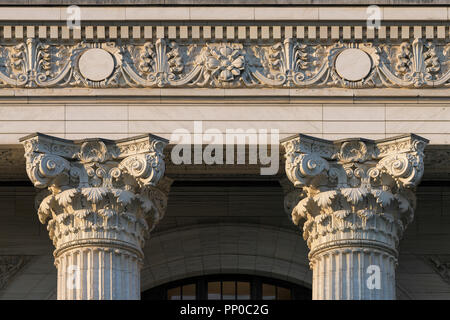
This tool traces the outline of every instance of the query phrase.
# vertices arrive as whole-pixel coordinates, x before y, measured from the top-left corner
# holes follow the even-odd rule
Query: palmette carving
[[[168,141],[152,136],[145,136],[118,142],[96,139],[85,140],[79,143],[38,134],[22,141],[24,145],[28,176],[36,187],[47,190],[39,197],[38,214],[40,221],[47,224],[49,235],[56,247],[55,256],[66,247],[73,246],[74,242],[82,243],[86,241],[92,244],[109,246],[118,241],[141,257],[145,238],[153,227],[163,218],[167,204],[167,182],[160,190],[159,183],[163,180],[164,170],[163,149]]]
[[[158,39],[154,44],[148,42],[144,44],[143,48],[137,48],[133,46],[128,46],[124,51],[125,59],[123,60],[124,64],[122,70],[122,76],[126,84],[133,86],[156,87],[163,87],[169,85],[179,86],[188,83],[179,76],[184,69],[184,65],[180,49],[174,41],[168,43],[163,39]]]
[[[406,42],[401,44],[397,51],[395,70],[393,74],[387,65],[387,61],[383,60],[379,70],[379,74],[384,84],[405,87],[436,87],[447,83],[450,78],[450,70],[442,72],[441,66],[435,46],[432,42],[425,42],[421,39],[414,39],[412,43]],[[443,57],[446,58],[447,54],[443,48]],[[444,58],[443,63],[447,65],[447,60]]]
[[[450,73],[448,62],[448,46],[421,39],[414,39],[403,43],[377,44],[366,42],[337,42],[329,44],[305,42],[299,39],[287,38],[275,43],[262,43],[254,44],[247,42],[207,43],[187,43],[160,39],[150,42],[131,44],[115,42],[85,42],[60,45],[33,38],[22,43],[0,46],[0,86],[9,87],[92,87],[97,88],[120,87],[271,87],[333,87],[356,88],[389,87],[423,88],[444,87],[449,85]],[[101,81],[93,81],[84,77],[79,68],[80,57],[88,50],[95,48],[100,49],[111,55],[114,65],[111,74]],[[351,60],[337,67],[336,62],[340,54],[342,59],[349,50],[362,56],[366,62],[367,72],[356,76],[359,66],[352,65]],[[357,78],[349,80],[342,77],[342,71],[347,71]],[[345,70],[336,70],[340,67]]]

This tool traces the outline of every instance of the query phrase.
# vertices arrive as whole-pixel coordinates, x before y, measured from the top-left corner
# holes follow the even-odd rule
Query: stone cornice
[[[23,7],[4,7],[0,12],[0,87],[19,88],[176,88],[185,87],[234,89],[239,88],[315,88],[334,87],[351,89],[358,88],[428,88],[447,87],[450,77],[448,61],[450,52],[448,23],[450,7],[411,7],[405,8],[381,7],[382,23],[379,28],[366,27],[367,13],[365,7],[222,7],[81,7],[81,28],[68,28],[66,6],[37,8]],[[98,61],[105,62],[98,68]]]
[[[356,6],[379,5],[411,6],[411,5],[434,6],[445,5],[449,4],[449,0],[433,0],[433,2],[421,0],[355,0],[350,2],[343,0],[137,0],[104,0],[100,1],[96,0],[78,0],[76,4],[80,5],[111,6],[109,5],[119,6],[127,6],[132,5],[151,6],[207,6],[268,6],[272,5],[281,6],[317,6],[340,5],[352,7]],[[73,0],[0,0],[0,5],[21,5],[25,6],[48,5],[69,5],[73,4]]]
[[[172,88],[113,88],[109,89],[103,88],[76,87],[71,88],[1,88],[0,95],[1,102],[17,101],[35,103],[47,103],[56,98],[63,103],[70,103],[74,101],[91,103],[95,100],[101,103],[118,103],[126,97],[127,102],[140,104],[145,98],[145,103],[175,103],[186,98],[197,103],[219,102],[226,105],[239,102],[252,103],[263,101],[267,103],[333,103],[337,101],[341,103],[364,103],[370,99],[376,99],[380,103],[411,103],[426,103],[435,99],[443,103],[450,103],[450,99],[447,88],[410,88],[406,90],[402,88],[382,88],[352,89],[335,87],[317,88]],[[118,99],[111,102],[111,98]]]
[[[385,20],[379,28],[366,27],[365,19],[328,20],[309,20],[302,17],[284,20],[281,16],[275,20],[252,21],[230,20],[225,23],[219,20],[191,22],[172,20],[121,20],[90,20],[81,24],[80,28],[68,29],[65,19],[55,22],[43,20],[36,21],[30,20],[18,25],[5,19],[0,22],[0,42],[16,42],[29,38],[57,40],[63,43],[78,41],[123,41],[130,40],[134,42],[162,39],[176,40],[195,43],[204,42],[234,41],[255,43],[260,42],[271,43],[287,38],[295,38],[305,42],[311,42],[318,41],[322,43],[329,41],[378,41],[390,44],[416,38],[421,38],[431,40],[448,41],[449,35],[448,19],[443,17],[431,18],[427,20],[413,19],[402,21],[398,16],[394,21]]]
[[[190,6],[134,6],[81,6],[81,19],[85,21],[207,21],[272,21],[287,20],[297,21],[301,20],[312,21],[367,21],[366,6],[317,6],[313,5],[305,6],[291,6],[287,7],[277,6]],[[448,21],[449,3],[441,3],[440,5],[399,7],[395,6],[386,6],[380,5],[382,20],[395,22],[402,21]],[[60,21],[65,22],[68,15],[66,6],[59,6],[34,7],[26,6],[5,6],[0,13],[0,20],[8,21]],[[101,14],[108,10],[108,15]],[[370,5],[376,4],[374,0]]]

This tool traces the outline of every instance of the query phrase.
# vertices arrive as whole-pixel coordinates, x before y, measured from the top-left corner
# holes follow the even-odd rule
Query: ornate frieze
[[[165,169],[163,150],[168,141],[152,135],[147,135],[116,141],[100,139],[87,139],[80,141],[71,141],[39,134],[20,139],[25,148],[26,168],[28,176],[35,186],[44,190],[39,193],[37,199],[39,220],[43,223],[47,223],[47,229],[55,247],[54,255],[61,285],[58,290],[58,299],[139,299],[139,269],[142,262],[144,242],[150,231],[164,215],[167,204],[167,195],[170,181],[163,177]],[[87,284],[90,288],[98,286],[95,290],[87,292],[80,287],[70,288],[66,285],[73,272],[81,272],[80,277],[89,277],[94,282]],[[134,286],[128,291],[122,291],[120,282],[117,278],[131,276],[129,283]],[[97,284],[92,279],[102,269],[105,273],[102,282]],[[92,264],[94,260],[100,262]]]
[[[349,282],[364,286],[362,291],[345,291],[333,292],[319,285],[313,292],[315,299],[390,299],[395,298],[394,275],[399,241],[408,223],[412,221],[415,207],[415,197],[414,190],[423,175],[424,167],[423,160],[425,147],[428,141],[415,135],[409,135],[374,141],[358,138],[333,141],[324,140],[301,135],[282,141],[285,151],[287,177],[300,192],[289,191],[286,196],[285,207],[289,210],[294,223],[302,227],[303,235],[310,249],[309,257],[311,267],[316,275],[331,263],[337,266],[329,276],[339,282],[343,273],[360,269],[365,270],[374,264],[380,268],[385,286],[382,291],[372,291],[367,289],[364,275],[346,278]],[[348,265],[349,258],[352,262],[352,266]]]
[[[211,41],[192,40],[188,42],[177,39],[158,38],[147,42],[137,41],[84,41],[76,43],[66,43],[29,37],[20,43],[4,44],[0,45],[0,87],[93,87],[97,88],[122,87],[209,87],[217,88],[262,87],[292,87],[296,88],[313,87],[371,88],[380,87],[431,88],[449,86],[450,70],[448,63],[450,48],[448,43],[420,38],[390,43],[348,40],[330,41],[325,42],[287,37],[281,40],[250,42],[245,40]]]

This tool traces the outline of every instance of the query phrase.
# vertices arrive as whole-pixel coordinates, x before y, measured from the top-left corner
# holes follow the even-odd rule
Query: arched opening
[[[253,275],[233,274],[217,274],[213,275],[201,276],[187,278],[163,284],[145,291],[141,295],[141,300],[310,300],[312,295],[311,289],[290,282],[272,278]]]

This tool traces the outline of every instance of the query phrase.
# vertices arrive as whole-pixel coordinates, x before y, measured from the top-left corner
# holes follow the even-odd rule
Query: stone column
[[[285,196],[285,206],[291,215],[294,223],[302,228],[304,238],[310,250],[309,255],[310,267],[313,271],[313,299],[395,299],[395,268],[397,264],[399,240],[406,227],[413,219],[415,204],[414,190],[423,175],[423,151],[428,141],[412,134],[382,140],[352,139],[331,141],[300,135],[283,140],[282,144],[285,150],[285,168],[287,176],[295,188]]]
[[[163,149],[168,141],[150,134],[116,141],[101,139],[87,139],[79,141],[71,141],[40,134],[35,134],[20,139],[25,148],[26,168],[27,173],[34,186],[45,190],[38,194],[38,217],[43,224],[47,223],[47,229],[55,247],[54,256],[58,272],[57,291],[57,299],[140,299],[140,269],[142,265],[144,241],[151,230],[165,214],[170,179],[163,178],[165,167],[163,156]]]

